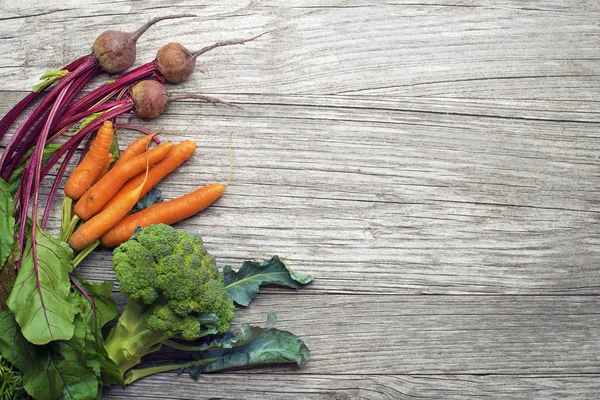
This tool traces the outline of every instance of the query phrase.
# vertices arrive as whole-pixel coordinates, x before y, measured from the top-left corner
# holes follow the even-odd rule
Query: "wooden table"
[[[44,71],[56,69],[89,51],[95,36],[107,28],[133,30],[153,16],[195,12],[198,19],[163,21],[139,40],[137,65],[152,59],[159,46],[176,40],[192,50],[223,39],[248,37],[266,31],[271,33],[247,45],[214,50],[198,59],[198,71],[187,83],[170,87],[171,91],[213,95],[243,106],[243,111],[191,100],[173,104],[161,118],[142,123],[151,129],[164,129],[163,140],[194,139],[199,146],[196,156],[160,186],[168,199],[206,183],[228,179],[228,134],[233,133],[233,182],[222,199],[207,211],[176,226],[201,234],[220,265],[240,265],[243,260],[281,255],[293,269],[318,276],[305,291],[267,290],[247,309],[239,309],[237,322],[262,324],[270,310],[278,313],[278,327],[301,335],[313,353],[304,368],[276,367],[202,376],[198,382],[171,372],[148,378],[125,389],[107,389],[105,399],[304,399],[503,398],[598,398],[600,394],[600,173],[600,3],[595,0],[480,1],[438,0],[381,2],[360,0],[260,1],[49,1],[2,2],[0,33],[1,114],[18,101]],[[109,250],[97,250],[81,268],[82,276],[97,280],[114,278]],[[123,132],[123,144],[135,136],[133,132]],[[132,115],[122,121],[140,122]],[[56,203],[54,227],[60,212]],[[109,78],[103,74],[95,86]]]

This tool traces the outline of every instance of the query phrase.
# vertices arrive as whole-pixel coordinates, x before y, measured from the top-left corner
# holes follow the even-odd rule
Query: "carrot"
[[[154,136],[158,135],[158,131],[150,135],[146,135],[137,139],[133,142],[122,152],[120,156],[115,163],[115,167],[136,156],[145,152]]]
[[[67,196],[75,200],[79,199],[93,184],[105,166],[114,132],[111,121],[105,121],[99,130],[87,154],[68,179],[65,185],[64,191]]]
[[[192,192],[178,198],[168,201],[156,204],[141,211],[125,217],[101,237],[101,242],[104,246],[113,247],[118,245],[128,240],[132,236],[137,226],[145,227],[149,225],[161,223],[172,224],[189,217],[207,208],[219,198],[224,192],[226,185],[218,184],[212,184],[200,188]]]
[[[69,243],[74,250],[82,250],[96,241],[105,233],[120,221],[135,205],[140,198],[141,191],[147,179],[144,179],[137,187],[127,193],[111,206],[102,211],[94,216],[78,228],[70,238]],[[147,160],[145,177],[147,178],[149,169],[149,151],[145,155]]]
[[[146,183],[142,189],[140,197],[142,197],[147,193],[167,175],[173,171],[185,161],[193,155],[196,149],[196,144],[189,139],[174,146],[170,152],[161,161],[150,168]],[[136,187],[145,179],[145,173],[142,172],[127,182],[117,193],[104,207],[105,208],[110,206],[123,196]]]
[[[100,173],[96,179],[94,183],[95,183],[103,177],[109,170],[114,160],[112,154],[109,153],[108,158],[107,156],[107,161],[103,169]]]
[[[144,170],[146,163],[153,165],[157,163],[166,156],[173,146],[173,142],[166,142],[144,153],[131,158],[128,162],[112,168],[109,172],[96,183],[79,199],[74,208],[74,213],[82,219],[87,220],[99,212],[102,208],[118,191],[127,181]]]

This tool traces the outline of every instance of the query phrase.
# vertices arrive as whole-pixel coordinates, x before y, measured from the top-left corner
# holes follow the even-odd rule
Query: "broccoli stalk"
[[[140,363],[145,355],[159,350],[162,344],[170,344],[172,339],[195,340],[208,335],[226,332],[234,318],[234,303],[227,294],[222,273],[218,270],[213,256],[207,252],[200,237],[163,224],[146,227],[135,237],[124,243],[114,251],[113,266],[121,291],[129,296],[128,302],[122,314],[106,339],[105,348],[109,357],[118,368],[126,383],[130,383],[135,376],[129,370]],[[139,370],[135,370],[138,377],[149,375]]]
[[[164,333],[150,330],[147,325],[147,320],[153,309],[136,300],[130,300],[127,304],[122,314],[117,323],[111,330],[105,342],[105,348],[110,359],[117,365],[122,377],[130,369],[140,363],[142,358],[146,355],[159,350],[163,341],[168,340]]]

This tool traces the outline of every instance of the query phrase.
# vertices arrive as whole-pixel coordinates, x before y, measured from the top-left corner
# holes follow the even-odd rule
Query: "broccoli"
[[[131,239],[114,250],[113,267],[120,285],[120,291],[128,295],[128,303],[116,324],[109,333],[105,345],[108,355],[118,368],[122,376],[141,361],[142,357],[159,349],[163,343],[169,343],[171,339],[195,340],[206,335],[226,332],[234,318],[234,304],[227,294],[222,273],[217,269],[214,257],[206,251],[201,238],[185,231],[176,229],[164,224],[148,226]]]

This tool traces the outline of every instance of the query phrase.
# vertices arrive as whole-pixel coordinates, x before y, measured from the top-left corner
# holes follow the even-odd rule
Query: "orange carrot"
[[[125,217],[101,237],[101,242],[104,246],[113,247],[118,245],[128,240],[134,232],[137,226],[145,227],[149,225],[161,223],[172,224],[189,217],[205,209],[217,200],[223,193],[227,185],[217,184],[212,184],[200,188],[181,197],[168,201],[156,204],[141,211]]]
[[[109,153],[106,164],[105,165],[103,169],[100,173],[96,179],[94,183],[95,183],[103,177],[109,171],[110,167],[114,160],[112,154]]]
[[[111,121],[105,121],[99,130],[87,154],[71,175],[67,181],[64,190],[66,195],[71,198],[77,200],[92,186],[98,176],[106,165],[107,156],[112,142],[114,130]]]
[[[137,139],[133,142],[122,152],[120,156],[115,163],[115,167],[136,156],[145,152],[149,145],[152,140],[152,138],[158,134],[158,131],[150,135],[146,135]]]
[[[121,220],[135,205],[140,198],[141,191],[146,181],[145,178],[138,186],[124,195],[110,207],[97,214],[80,226],[70,238],[69,243],[73,249],[80,250],[92,244]],[[147,157],[146,174],[144,175],[148,176],[149,165]],[[146,151],[146,155],[150,154]]]
[[[157,163],[166,156],[173,146],[173,142],[166,142],[142,154],[140,154],[132,158],[127,162],[113,168],[87,191],[79,200],[74,207],[74,213],[82,219],[87,220],[99,212],[102,208],[118,191],[127,181],[144,170],[146,167],[146,163],[153,165]]]
[[[141,192],[140,198],[147,193],[167,175],[173,171],[185,161],[193,155],[196,149],[196,145],[193,141],[187,140],[174,146],[168,154],[161,161],[150,168],[146,182]],[[142,172],[127,182],[117,193],[104,207],[105,208],[110,206],[139,185],[145,179],[145,173]]]

